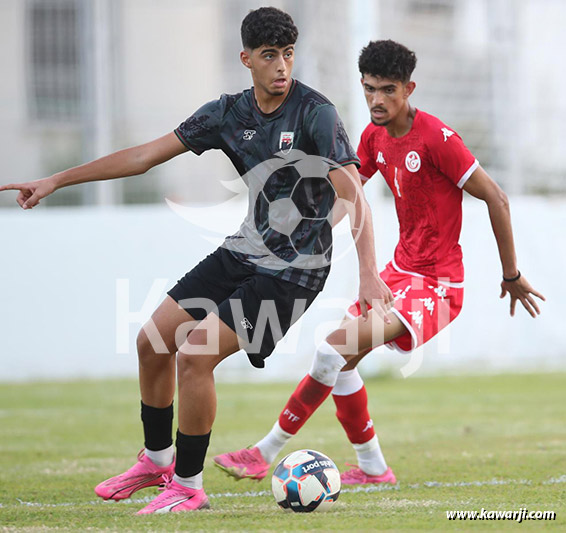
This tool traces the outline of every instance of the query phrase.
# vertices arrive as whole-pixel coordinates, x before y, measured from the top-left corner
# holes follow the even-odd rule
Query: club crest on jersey
[[[406,155],[405,163],[406,167],[409,172],[416,172],[420,169],[421,165],[421,160],[419,154],[415,151],[411,151]]]
[[[280,136],[279,149],[285,154],[289,153],[293,147],[294,137],[294,132],[281,132]]]

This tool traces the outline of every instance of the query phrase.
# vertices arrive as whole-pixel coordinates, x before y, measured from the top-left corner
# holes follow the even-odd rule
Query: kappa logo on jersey
[[[377,159],[377,163],[386,164],[386,162],[384,158],[383,154],[380,150],[378,153]]]
[[[253,329],[253,325],[251,323],[248,319],[244,317],[241,321],[241,324],[244,329]]]
[[[289,153],[293,147],[294,137],[294,132],[281,132],[280,137],[279,147],[281,151],[285,154]]]
[[[246,141],[252,140],[253,136],[256,134],[256,130],[245,130],[243,134],[243,140],[248,140]]]
[[[420,169],[421,165],[421,160],[419,155],[416,151],[412,151],[407,154],[405,161],[406,168],[411,172],[416,172]]]
[[[454,133],[454,131],[449,130],[449,129],[445,127],[441,129],[441,130],[444,136],[444,142],[446,142]]]

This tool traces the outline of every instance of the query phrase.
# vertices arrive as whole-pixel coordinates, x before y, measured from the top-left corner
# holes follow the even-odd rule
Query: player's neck
[[[254,86],[254,96],[258,107],[262,113],[267,114],[273,113],[275,111],[283,104],[289,93],[293,84],[291,79],[284,93],[280,95],[272,95],[260,87],[262,86]]]
[[[386,126],[386,130],[391,137],[398,138],[402,137],[407,134],[411,130],[416,113],[416,109],[407,104],[406,108],[399,112],[395,119],[390,122]]]

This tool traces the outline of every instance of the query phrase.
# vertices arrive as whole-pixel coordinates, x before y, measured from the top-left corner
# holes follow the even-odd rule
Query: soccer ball
[[[285,166],[272,173],[266,181],[264,188],[257,197],[254,208],[256,227],[267,249],[279,259],[293,266],[304,268],[319,268],[327,265],[330,261],[332,245],[332,222],[335,191],[328,176],[309,176],[309,167],[302,169],[300,161],[294,165]]]
[[[284,509],[299,512],[327,511],[338,498],[341,486],[340,473],[332,460],[320,452],[305,449],[293,452],[281,460],[275,469],[272,478],[272,491],[278,505]]]

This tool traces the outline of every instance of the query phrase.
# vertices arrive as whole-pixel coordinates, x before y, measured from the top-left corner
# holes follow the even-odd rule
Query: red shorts
[[[395,300],[394,307],[391,311],[399,318],[409,331],[387,344],[391,347],[395,348],[404,353],[408,353],[427,342],[456,318],[461,310],[463,302],[463,283],[453,283],[425,276],[415,273],[403,271],[390,262],[379,275],[391,290]],[[356,318],[360,316],[361,312],[358,299],[347,309],[347,315],[351,318]]]

